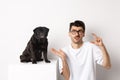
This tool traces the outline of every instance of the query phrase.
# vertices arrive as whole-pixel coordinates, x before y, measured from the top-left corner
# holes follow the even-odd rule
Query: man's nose
[[[79,35],[79,32],[76,32],[76,35]]]

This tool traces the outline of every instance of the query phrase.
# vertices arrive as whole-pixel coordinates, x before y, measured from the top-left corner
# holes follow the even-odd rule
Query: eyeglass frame
[[[77,30],[79,31],[75,30],[71,30],[73,31],[70,31],[73,35],[78,34],[80,35],[81,34],[85,32],[82,30]]]

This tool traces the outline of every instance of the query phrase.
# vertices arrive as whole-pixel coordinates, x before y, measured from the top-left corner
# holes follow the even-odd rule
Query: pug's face
[[[43,39],[47,38],[47,37],[49,30],[48,28],[44,27],[38,27],[33,30],[34,32],[35,38],[38,39]]]

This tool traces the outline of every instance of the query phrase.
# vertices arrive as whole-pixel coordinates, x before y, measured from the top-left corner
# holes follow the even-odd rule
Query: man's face
[[[84,31],[82,27],[72,26],[70,31],[69,34],[70,37],[73,43],[77,44],[81,42],[83,37],[84,37]]]

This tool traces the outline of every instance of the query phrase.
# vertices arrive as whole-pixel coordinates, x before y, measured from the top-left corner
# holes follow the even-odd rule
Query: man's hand
[[[65,80],[69,80],[70,74],[69,66],[68,65],[66,60],[66,56],[64,52],[61,50],[57,50],[53,48],[52,47],[51,52],[58,56],[62,59],[62,66],[63,64],[62,72],[63,77],[64,75]]]
[[[62,59],[65,59],[66,57],[65,53],[61,50],[57,50],[53,48],[52,47],[51,52],[58,56]]]
[[[96,35],[97,34],[92,33],[93,37],[94,35],[95,40],[92,41],[92,43],[100,47],[101,50],[103,54],[102,53],[103,59],[103,61],[102,66],[108,69],[110,69],[111,65],[109,55],[105,47],[101,38]]]
[[[94,38],[93,42],[92,40],[91,42],[96,45],[99,46],[104,46],[102,39],[99,37],[94,33],[92,33],[92,34]]]

